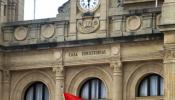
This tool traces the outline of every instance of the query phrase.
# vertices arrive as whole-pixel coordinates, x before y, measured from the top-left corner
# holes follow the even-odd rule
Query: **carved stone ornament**
[[[131,16],[129,17],[128,17],[126,21],[127,27],[128,30],[131,31],[135,31],[139,29],[141,25],[141,18],[138,16]]]
[[[77,28],[79,32],[86,34],[91,33],[95,31],[99,28],[100,24],[99,18],[93,18],[89,17],[91,18],[87,18],[80,20],[77,21]]]
[[[21,27],[16,28],[14,34],[15,39],[19,41],[25,40],[27,36],[28,29],[25,27],[21,26]]]
[[[62,55],[61,52],[57,51],[55,53],[54,51],[54,56],[58,61],[60,59]]]
[[[46,38],[50,38],[54,35],[55,31],[54,25],[50,24],[45,24],[47,25],[43,25],[41,28],[41,33],[42,37]]]
[[[54,71],[56,76],[58,79],[63,79],[64,77],[63,78],[64,74],[64,67],[59,65],[57,66],[59,67],[54,67],[53,69],[53,73]]]
[[[114,73],[118,73],[122,72],[122,63],[120,61],[116,62],[118,61],[112,61],[110,65],[111,69],[112,68]]]
[[[120,50],[119,49],[118,47],[112,47],[111,50],[112,54],[115,55],[119,55]]]
[[[171,50],[166,50],[165,54],[163,55],[165,55],[165,59],[174,59],[175,57],[175,51]]]

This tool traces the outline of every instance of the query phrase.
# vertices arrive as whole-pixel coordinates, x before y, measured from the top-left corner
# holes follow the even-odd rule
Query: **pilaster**
[[[55,89],[55,100],[64,100],[63,94],[64,92],[64,69],[63,65],[58,65],[57,67],[53,68],[53,69],[55,73],[55,82],[56,80]]]
[[[160,32],[161,30],[164,34],[164,88],[164,100],[174,100],[175,96],[175,10],[172,9],[175,9],[175,1],[173,0],[165,0],[162,8],[162,12],[160,26]]]
[[[106,33],[107,29],[107,9],[108,11],[107,7],[108,9],[107,4],[108,4],[107,0],[101,0],[101,4],[100,13],[100,21],[101,25],[100,26],[100,30],[102,33]]]
[[[3,83],[2,85],[3,79],[3,54],[0,49],[0,100],[2,100],[2,89],[3,85],[2,87]]]
[[[70,11],[71,9],[70,14],[70,25],[69,34],[71,35],[75,35],[77,31],[76,28],[76,18],[77,14],[76,16],[77,12],[77,3],[76,5],[77,1],[78,0],[73,0],[69,1],[71,2],[71,7]]]
[[[64,70],[63,59],[62,55],[63,51],[61,49],[59,50],[55,50],[54,52],[54,56],[56,60],[53,66],[53,71],[55,74],[55,100],[64,100],[63,94],[64,92],[64,76],[65,78]]]
[[[2,70],[0,68],[0,100],[2,100]]]
[[[7,20],[8,22],[12,22],[16,20],[16,8],[17,4],[14,2],[9,2],[8,7],[8,11]]]
[[[3,92],[2,95],[2,100],[9,100],[10,98],[10,71],[8,70],[3,70],[3,80],[2,84],[3,88],[2,86],[3,91],[2,89]]]
[[[174,100],[175,96],[175,44],[165,44],[165,49],[164,64],[164,79],[165,95],[165,100]]]
[[[123,76],[122,78],[123,74],[122,67],[122,63],[119,61],[115,61],[111,62],[111,67],[113,70],[113,81],[112,85],[113,89],[112,94],[113,92],[113,96],[112,100],[123,100]]]

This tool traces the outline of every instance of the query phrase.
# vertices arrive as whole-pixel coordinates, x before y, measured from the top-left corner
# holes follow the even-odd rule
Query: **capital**
[[[122,71],[122,63],[119,61],[112,61],[110,65],[110,66],[113,70],[114,73],[121,73]]]
[[[56,73],[56,77],[60,77],[64,76],[64,66],[59,64],[55,65],[54,64],[53,71],[54,72]]]

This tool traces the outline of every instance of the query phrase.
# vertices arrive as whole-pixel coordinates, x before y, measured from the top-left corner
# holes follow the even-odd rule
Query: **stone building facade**
[[[0,100],[63,100],[63,92],[68,92],[81,97],[87,100],[175,100],[175,32],[175,0],[70,0],[58,9],[59,14],[54,18],[26,21],[22,21],[24,9],[24,0],[0,0],[0,25],[1,29],[0,34]]]

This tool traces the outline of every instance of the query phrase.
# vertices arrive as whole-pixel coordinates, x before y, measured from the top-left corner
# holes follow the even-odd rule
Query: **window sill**
[[[151,2],[156,1],[154,0],[124,0],[124,4],[127,4],[138,3]]]
[[[146,97],[136,97],[136,100],[164,100],[163,97],[164,96],[150,96]]]

